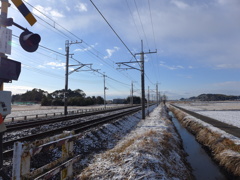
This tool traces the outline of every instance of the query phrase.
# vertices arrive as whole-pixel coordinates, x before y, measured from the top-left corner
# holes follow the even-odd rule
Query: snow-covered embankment
[[[145,120],[141,120],[135,129],[131,131],[129,135],[125,136],[121,141],[119,141],[115,147],[103,153],[96,155],[92,162],[87,166],[77,178],[83,180],[86,179],[143,179],[141,180],[148,179],[193,179],[190,168],[186,160],[186,155],[182,148],[181,141],[173,125],[168,116],[166,106],[158,106]]]
[[[240,176],[240,139],[236,137],[226,133],[226,132],[219,129],[194,117],[189,115],[173,106],[169,105],[169,109],[173,112],[175,116],[180,122],[180,123],[196,136],[197,141],[207,147],[211,150],[212,155],[217,162],[227,170],[227,171],[236,176]]]

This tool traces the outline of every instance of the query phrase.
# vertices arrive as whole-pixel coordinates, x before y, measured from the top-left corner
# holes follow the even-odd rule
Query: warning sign
[[[0,53],[11,54],[11,50],[12,34],[12,30],[1,26],[0,29]]]

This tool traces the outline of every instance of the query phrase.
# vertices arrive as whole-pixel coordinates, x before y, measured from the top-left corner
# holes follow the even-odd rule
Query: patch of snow
[[[235,126],[240,128],[240,111],[194,111],[202,115],[204,115],[218,120],[225,123]]]
[[[130,134],[123,138],[114,148],[95,156],[91,164],[89,164],[79,176],[78,179],[109,179],[113,180],[120,179],[140,179],[145,180],[154,179],[191,179],[192,177],[189,166],[186,164],[185,154],[181,148],[181,141],[173,126],[172,122],[167,118],[168,116],[165,108],[159,106],[144,120],[142,120],[138,123],[137,128],[133,130]],[[108,126],[111,128],[109,131],[112,131],[112,126]]]
[[[240,103],[238,102],[228,102],[224,103],[208,102],[210,103],[204,102],[197,102],[199,103],[193,102],[195,103],[186,103],[188,104],[176,103],[175,105],[191,111],[193,111],[202,115],[207,116],[222,122],[235,126],[240,128]]]

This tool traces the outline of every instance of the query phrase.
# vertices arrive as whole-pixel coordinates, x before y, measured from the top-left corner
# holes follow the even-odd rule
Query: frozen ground
[[[225,123],[233,125],[240,128],[240,102],[219,102],[221,103],[213,102],[191,102],[187,103],[176,103],[175,105],[198,113],[215,119]]]
[[[181,180],[188,179],[193,179],[189,165],[186,160],[186,154],[183,150],[181,144],[181,140],[176,132],[172,122],[168,119],[168,115],[165,108],[159,105],[148,117],[147,115],[145,120],[141,120],[141,113],[137,113],[132,116],[127,117],[113,123],[105,125],[99,128],[86,133],[77,143],[75,147],[76,154],[83,154],[83,159],[78,164],[76,168],[84,168],[78,178],[82,180],[87,179],[104,179],[108,180],[125,179],[133,180],[138,179],[144,180],[155,179]],[[54,153],[52,158],[54,159]]]
[[[114,148],[95,156],[93,160],[82,172],[77,178],[83,180],[88,179],[92,180],[101,179],[110,180],[127,179],[131,180],[136,179],[146,180],[165,179],[171,180],[186,179],[193,179],[190,169],[186,162],[185,154],[181,147],[181,141],[173,126],[172,122],[167,118],[167,114],[164,107],[158,106],[145,120],[141,120],[137,125],[137,128],[131,132],[128,136],[124,137]]]
[[[33,118],[35,114],[36,115],[43,115],[48,114],[53,115],[53,113],[58,113],[56,114],[60,115],[60,113],[64,113],[64,106],[42,106],[38,104],[34,105],[12,105],[11,114],[9,114],[5,120],[5,122],[10,122],[12,117],[13,117],[33,116],[29,118]],[[75,111],[80,110],[91,109],[104,108],[104,105],[96,105],[92,106],[68,106],[68,111]],[[107,109],[109,107],[116,107],[125,106],[121,104],[117,105],[111,104],[113,105],[107,105]],[[16,121],[19,118],[15,118]]]

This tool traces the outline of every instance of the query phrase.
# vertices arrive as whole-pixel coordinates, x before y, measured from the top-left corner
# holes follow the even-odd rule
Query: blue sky
[[[17,36],[23,31],[13,26],[9,27],[13,32],[12,53],[7,57],[22,62],[22,71],[18,81],[4,84],[4,90],[10,90],[14,94],[37,88],[51,92],[55,90],[64,89],[65,83],[65,66],[66,60],[65,43],[66,39],[73,42],[84,40],[82,43],[70,45],[70,52],[73,58],[84,64],[92,64],[92,69],[100,69],[101,74],[88,71],[87,67],[82,68],[80,72],[75,72],[69,75],[69,89],[82,89],[89,96],[103,96],[103,72],[106,74],[107,99],[118,98],[126,98],[130,93],[132,81],[134,85],[134,95],[140,96],[141,83],[140,72],[136,70],[120,70],[116,63],[134,60],[132,54],[141,52],[141,40],[143,40],[143,52],[158,50],[156,54],[145,54],[145,90],[149,86],[151,94],[155,94],[156,86],[158,82],[158,89],[170,99],[176,99],[194,96],[204,93],[221,93],[231,95],[240,95],[240,24],[238,20],[240,16],[240,0],[125,0],[110,0],[93,1],[98,8],[127,46],[131,52],[131,54],[110,28],[89,0],[57,0],[29,0],[24,2],[37,19],[37,23],[31,27],[12,3],[8,11],[8,17],[13,17],[15,22],[42,36],[40,46],[36,52],[32,53],[26,52],[20,47]],[[70,58],[70,64],[75,65],[79,63]],[[138,69],[139,64],[131,64]]]

